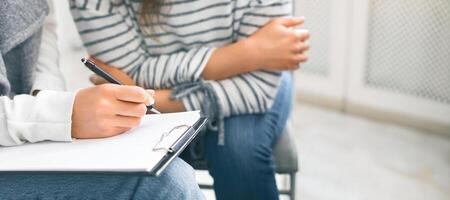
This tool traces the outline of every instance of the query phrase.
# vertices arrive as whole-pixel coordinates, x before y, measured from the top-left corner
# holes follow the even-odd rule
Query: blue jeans
[[[275,165],[272,153],[272,147],[283,130],[290,112],[292,105],[292,74],[285,72],[280,87],[273,105],[265,114],[259,114],[243,115],[231,117],[225,119],[225,146],[218,146],[218,133],[209,131],[206,135],[206,155],[209,171],[214,180],[214,189],[218,200],[261,200],[268,199],[273,200],[279,198],[275,178]]]
[[[196,183],[193,168],[180,159],[175,159],[173,163],[158,177],[107,175],[10,175],[0,175],[0,199],[10,199],[14,200],[19,199],[40,199],[44,200],[57,199],[115,199],[119,200],[128,199],[168,199],[172,200],[187,199],[205,199]]]

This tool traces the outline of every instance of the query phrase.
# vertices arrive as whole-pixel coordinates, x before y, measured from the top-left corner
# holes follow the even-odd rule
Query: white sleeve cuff
[[[71,126],[72,110],[74,101],[75,93],[69,92],[64,92],[48,91],[44,90],[37,95],[35,105],[30,108],[27,122],[18,124],[21,127],[15,127],[19,129],[22,127],[25,139],[30,142],[35,142],[48,140],[53,141],[72,141],[71,134]],[[9,122],[8,125],[13,125],[15,122]]]

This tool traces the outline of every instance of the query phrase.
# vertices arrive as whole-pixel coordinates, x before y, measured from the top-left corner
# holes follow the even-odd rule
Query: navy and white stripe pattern
[[[185,84],[190,84],[201,81],[201,74],[213,51],[217,48],[247,37],[257,30],[271,19],[277,17],[287,16],[291,14],[291,5],[290,0],[169,0],[165,2],[159,20],[150,29],[150,25],[139,25],[139,9],[141,2],[137,0],[71,0],[71,11],[84,43],[89,53],[111,65],[120,68],[129,74],[139,86],[155,89],[171,88]],[[281,74],[276,72],[258,71],[241,75],[221,81],[207,81],[217,98],[221,113],[216,114],[222,117],[234,115],[260,113],[265,112],[271,105],[275,96]],[[182,100],[187,110],[198,110],[209,95],[200,90],[183,96]]]

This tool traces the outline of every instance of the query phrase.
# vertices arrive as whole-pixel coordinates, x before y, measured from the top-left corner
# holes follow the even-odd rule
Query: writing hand
[[[154,99],[153,97],[154,91],[147,91],[142,88],[135,86],[123,86],[112,84],[104,84],[97,86],[80,90],[76,95],[73,107],[71,132],[73,138],[102,138],[114,136],[122,133],[140,124],[141,119],[146,113],[147,109],[146,105],[154,104]]]

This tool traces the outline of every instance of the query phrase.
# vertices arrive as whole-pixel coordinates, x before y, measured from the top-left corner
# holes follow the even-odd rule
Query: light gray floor
[[[315,107],[300,104],[295,111],[294,119],[295,119],[296,140],[300,154],[301,171],[299,175],[297,191],[300,199],[341,199],[345,200],[358,199],[426,200],[450,200],[450,138],[398,126],[380,123]]]
[[[322,200],[334,199],[351,200],[355,199],[376,200],[384,199],[401,200],[450,200],[450,137],[444,137],[402,127],[376,122],[307,105],[297,105],[293,114],[294,118],[295,137],[300,155],[301,170],[298,177],[297,187],[298,199],[307,200]],[[79,60],[85,53],[81,46],[67,10],[66,1],[56,1],[58,9],[58,20],[60,24],[60,47],[62,54],[61,65],[68,84],[68,89],[73,90],[90,85],[87,78],[89,73],[81,64]],[[202,182],[212,181],[206,172],[198,172],[198,179]],[[279,181],[281,187],[285,186],[286,181],[281,177]],[[208,199],[214,199],[213,194],[207,191]]]

